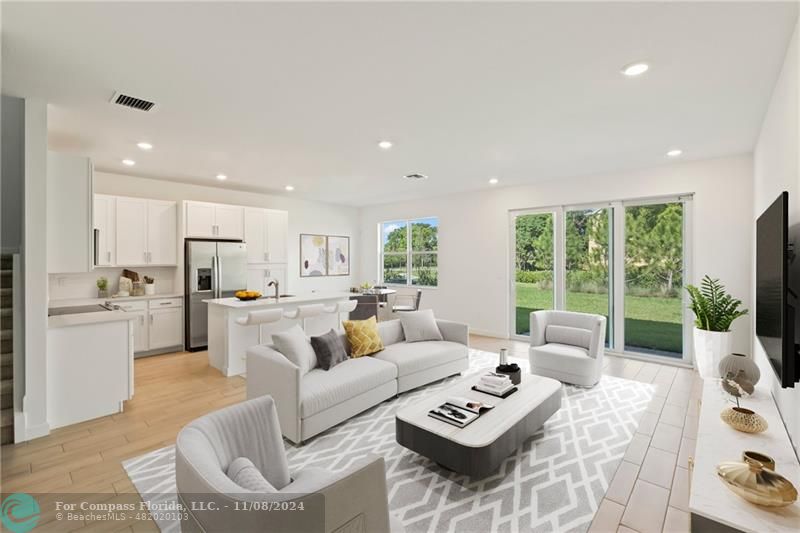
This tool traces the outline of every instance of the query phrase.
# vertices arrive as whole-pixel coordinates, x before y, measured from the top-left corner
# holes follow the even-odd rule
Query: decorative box
[[[502,365],[496,367],[495,372],[500,374],[504,374],[509,376],[513,384],[516,385],[520,384],[521,380],[521,368],[515,363],[510,364]]]

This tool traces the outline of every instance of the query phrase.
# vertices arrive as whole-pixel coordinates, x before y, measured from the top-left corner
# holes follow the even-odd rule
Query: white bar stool
[[[325,313],[335,314],[334,313],[338,315],[337,326],[337,330],[342,330],[342,323],[341,314],[346,313],[350,313],[356,308],[358,304],[358,300],[346,300],[348,301],[337,302],[330,306],[324,308]]]
[[[241,317],[236,319],[237,324],[245,327],[252,326],[258,326],[258,334],[259,344],[262,344],[262,336],[261,325],[276,322],[280,320],[285,316],[282,308],[278,308],[276,309],[272,309],[253,311],[249,312],[246,317]]]
[[[295,309],[282,313],[284,318],[292,320],[300,320],[304,331],[306,330],[306,319],[321,314],[324,310],[324,304],[321,303],[317,304],[300,305]]]

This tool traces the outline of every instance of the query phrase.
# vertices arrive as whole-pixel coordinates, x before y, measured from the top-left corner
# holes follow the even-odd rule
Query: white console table
[[[765,432],[758,434],[748,434],[734,430],[720,419],[720,412],[732,403],[727,401],[728,396],[721,391],[718,380],[705,380],[703,392],[693,469],[691,477],[690,508],[693,532],[710,532],[741,531],[757,533],[776,532],[797,532],[800,528],[800,502],[781,508],[770,508],[754,505],[734,494],[718,477],[716,470],[718,464],[725,461],[740,461],[743,450],[753,450],[770,456],[776,461],[776,471],[792,482],[800,490],[800,466],[776,406],[767,387],[763,385],[757,386],[754,395],[741,401],[741,405],[758,413],[767,420],[769,427]]]

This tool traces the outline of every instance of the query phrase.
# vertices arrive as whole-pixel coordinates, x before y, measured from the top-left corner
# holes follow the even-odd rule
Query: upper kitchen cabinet
[[[287,263],[288,212],[256,208],[245,208],[245,240],[248,252],[248,264],[254,264]]]
[[[48,152],[47,170],[46,217],[47,239],[47,268],[49,273],[66,273],[89,272],[94,264],[93,229],[93,167],[89,158],[54,152]]]
[[[116,198],[111,196],[95,194],[94,197],[93,221],[94,219],[94,265],[99,267],[114,266],[116,259],[116,251],[115,247],[116,239]]]
[[[148,200],[147,240],[148,264],[159,265],[177,265],[177,202],[168,201]]]
[[[177,264],[177,202],[134,198],[116,197],[116,266],[141,266],[145,265],[162,266],[173,266]]]
[[[238,206],[190,201],[186,203],[186,237],[193,238],[211,238],[237,240],[244,240],[245,208]]]

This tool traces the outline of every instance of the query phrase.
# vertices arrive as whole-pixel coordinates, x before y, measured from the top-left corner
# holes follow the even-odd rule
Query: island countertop
[[[203,300],[206,304],[237,309],[274,308],[281,307],[285,305],[293,305],[309,303],[316,303],[350,299],[351,294],[347,292],[322,292],[299,295],[294,295],[282,297],[277,301],[274,297],[264,296],[256,300],[246,301],[241,301],[235,297]]]

